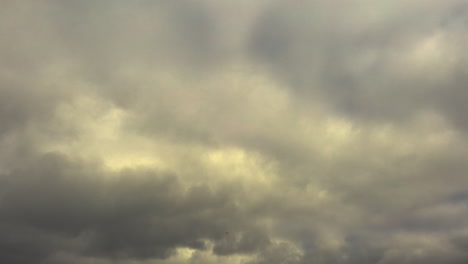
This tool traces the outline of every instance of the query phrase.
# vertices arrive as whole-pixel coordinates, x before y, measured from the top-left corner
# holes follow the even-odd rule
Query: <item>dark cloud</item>
[[[458,0],[436,1],[346,1],[191,1],[30,1],[2,1],[0,13],[0,263],[152,264],[277,263],[297,264],[418,263],[467,263],[467,198],[467,141],[465,112],[467,64],[466,52],[467,6]]]
[[[225,189],[214,189],[207,184],[185,187],[180,181],[180,177],[161,172],[144,170],[130,170],[120,172],[116,175],[103,174],[98,167],[78,161],[71,160],[63,155],[51,153],[39,156],[7,175],[2,175],[1,200],[2,243],[3,247],[2,260],[11,263],[20,263],[31,255],[31,262],[37,262],[61,250],[92,256],[137,259],[169,257],[177,247],[187,247],[205,251],[207,240],[216,241],[214,251],[218,254],[231,254],[256,251],[258,247],[268,244],[268,235],[259,227],[255,227],[255,219],[240,212],[238,208],[233,204],[236,194],[234,189],[227,193]]]

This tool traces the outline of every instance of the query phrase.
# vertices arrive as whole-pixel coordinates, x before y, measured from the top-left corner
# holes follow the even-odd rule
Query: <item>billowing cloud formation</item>
[[[0,15],[0,263],[153,264],[209,263],[243,264],[414,263],[467,263],[468,255],[468,183],[468,125],[466,118],[468,59],[464,48],[468,45],[468,6],[463,0],[359,1],[263,1],[166,0],[148,1],[2,1]]]

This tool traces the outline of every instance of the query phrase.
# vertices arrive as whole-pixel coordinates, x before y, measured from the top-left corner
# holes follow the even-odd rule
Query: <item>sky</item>
[[[0,0],[0,263],[17,264],[443,264],[468,264],[468,51],[468,1],[462,0],[67,0]]]

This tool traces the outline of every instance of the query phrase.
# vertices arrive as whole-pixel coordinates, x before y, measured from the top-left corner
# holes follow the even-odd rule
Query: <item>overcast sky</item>
[[[465,264],[468,263],[468,4],[466,0],[66,0],[0,0],[0,263],[11,264]]]

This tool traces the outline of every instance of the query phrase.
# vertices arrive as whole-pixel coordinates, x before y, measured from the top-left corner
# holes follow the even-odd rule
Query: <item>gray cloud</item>
[[[456,103],[456,98],[464,100],[462,76],[466,76],[466,60],[463,50],[467,40],[462,32],[466,31],[466,7],[457,1],[452,1],[442,4],[434,1],[413,3],[381,1],[377,3],[369,3],[363,6],[351,3],[341,4],[347,6],[339,10],[325,1],[311,1],[306,9],[303,4],[294,4],[278,1],[260,16],[252,33],[249,48],[252,55],[271,67],[275,74],[291,85],[293,92],[309,101],[316,97],[326,100],[339,113],[360,119],[381,121],[407,118],[421,111],[436,108],[440,110],[457,125],[465,126],[458,113],[463,112],[463,103]]]
[[[467,145],[465,99],[467,7],[462,1],[313,1],[167,1],[3,1],[0,12],[0,263],[63,263],[182,264],[340,263],[344,264],[365,263],[466,263],[468,225],[463,221],[467,215]]]
[[[124,170],[115,175],[106,175],[98,167],[78,161],[74,161],[62,155],[52,153],[39,156],[7,175],[2,175],[2,211],[0,215],[3,227],[1,243],[4,247],[2,260],[8,260],[12,263],[23,263],[23,261],[37,262],[58,250],[65,250],[90,256],[101,256],[115,258],[143,259],[148,258],[168,258],[176,247],[186,247],[203,250],[207,240],[215,241],[214,252],[218,254],[231,254],[251,251],[268,244],[268,235],[259,227],[255,227],[255,219],[246,215],[233,203],[238,190],[214,189],[205,184],[194,186],[184,187],[177,176],[150,170]],[[31,260],[27,260],[31,254]]]

